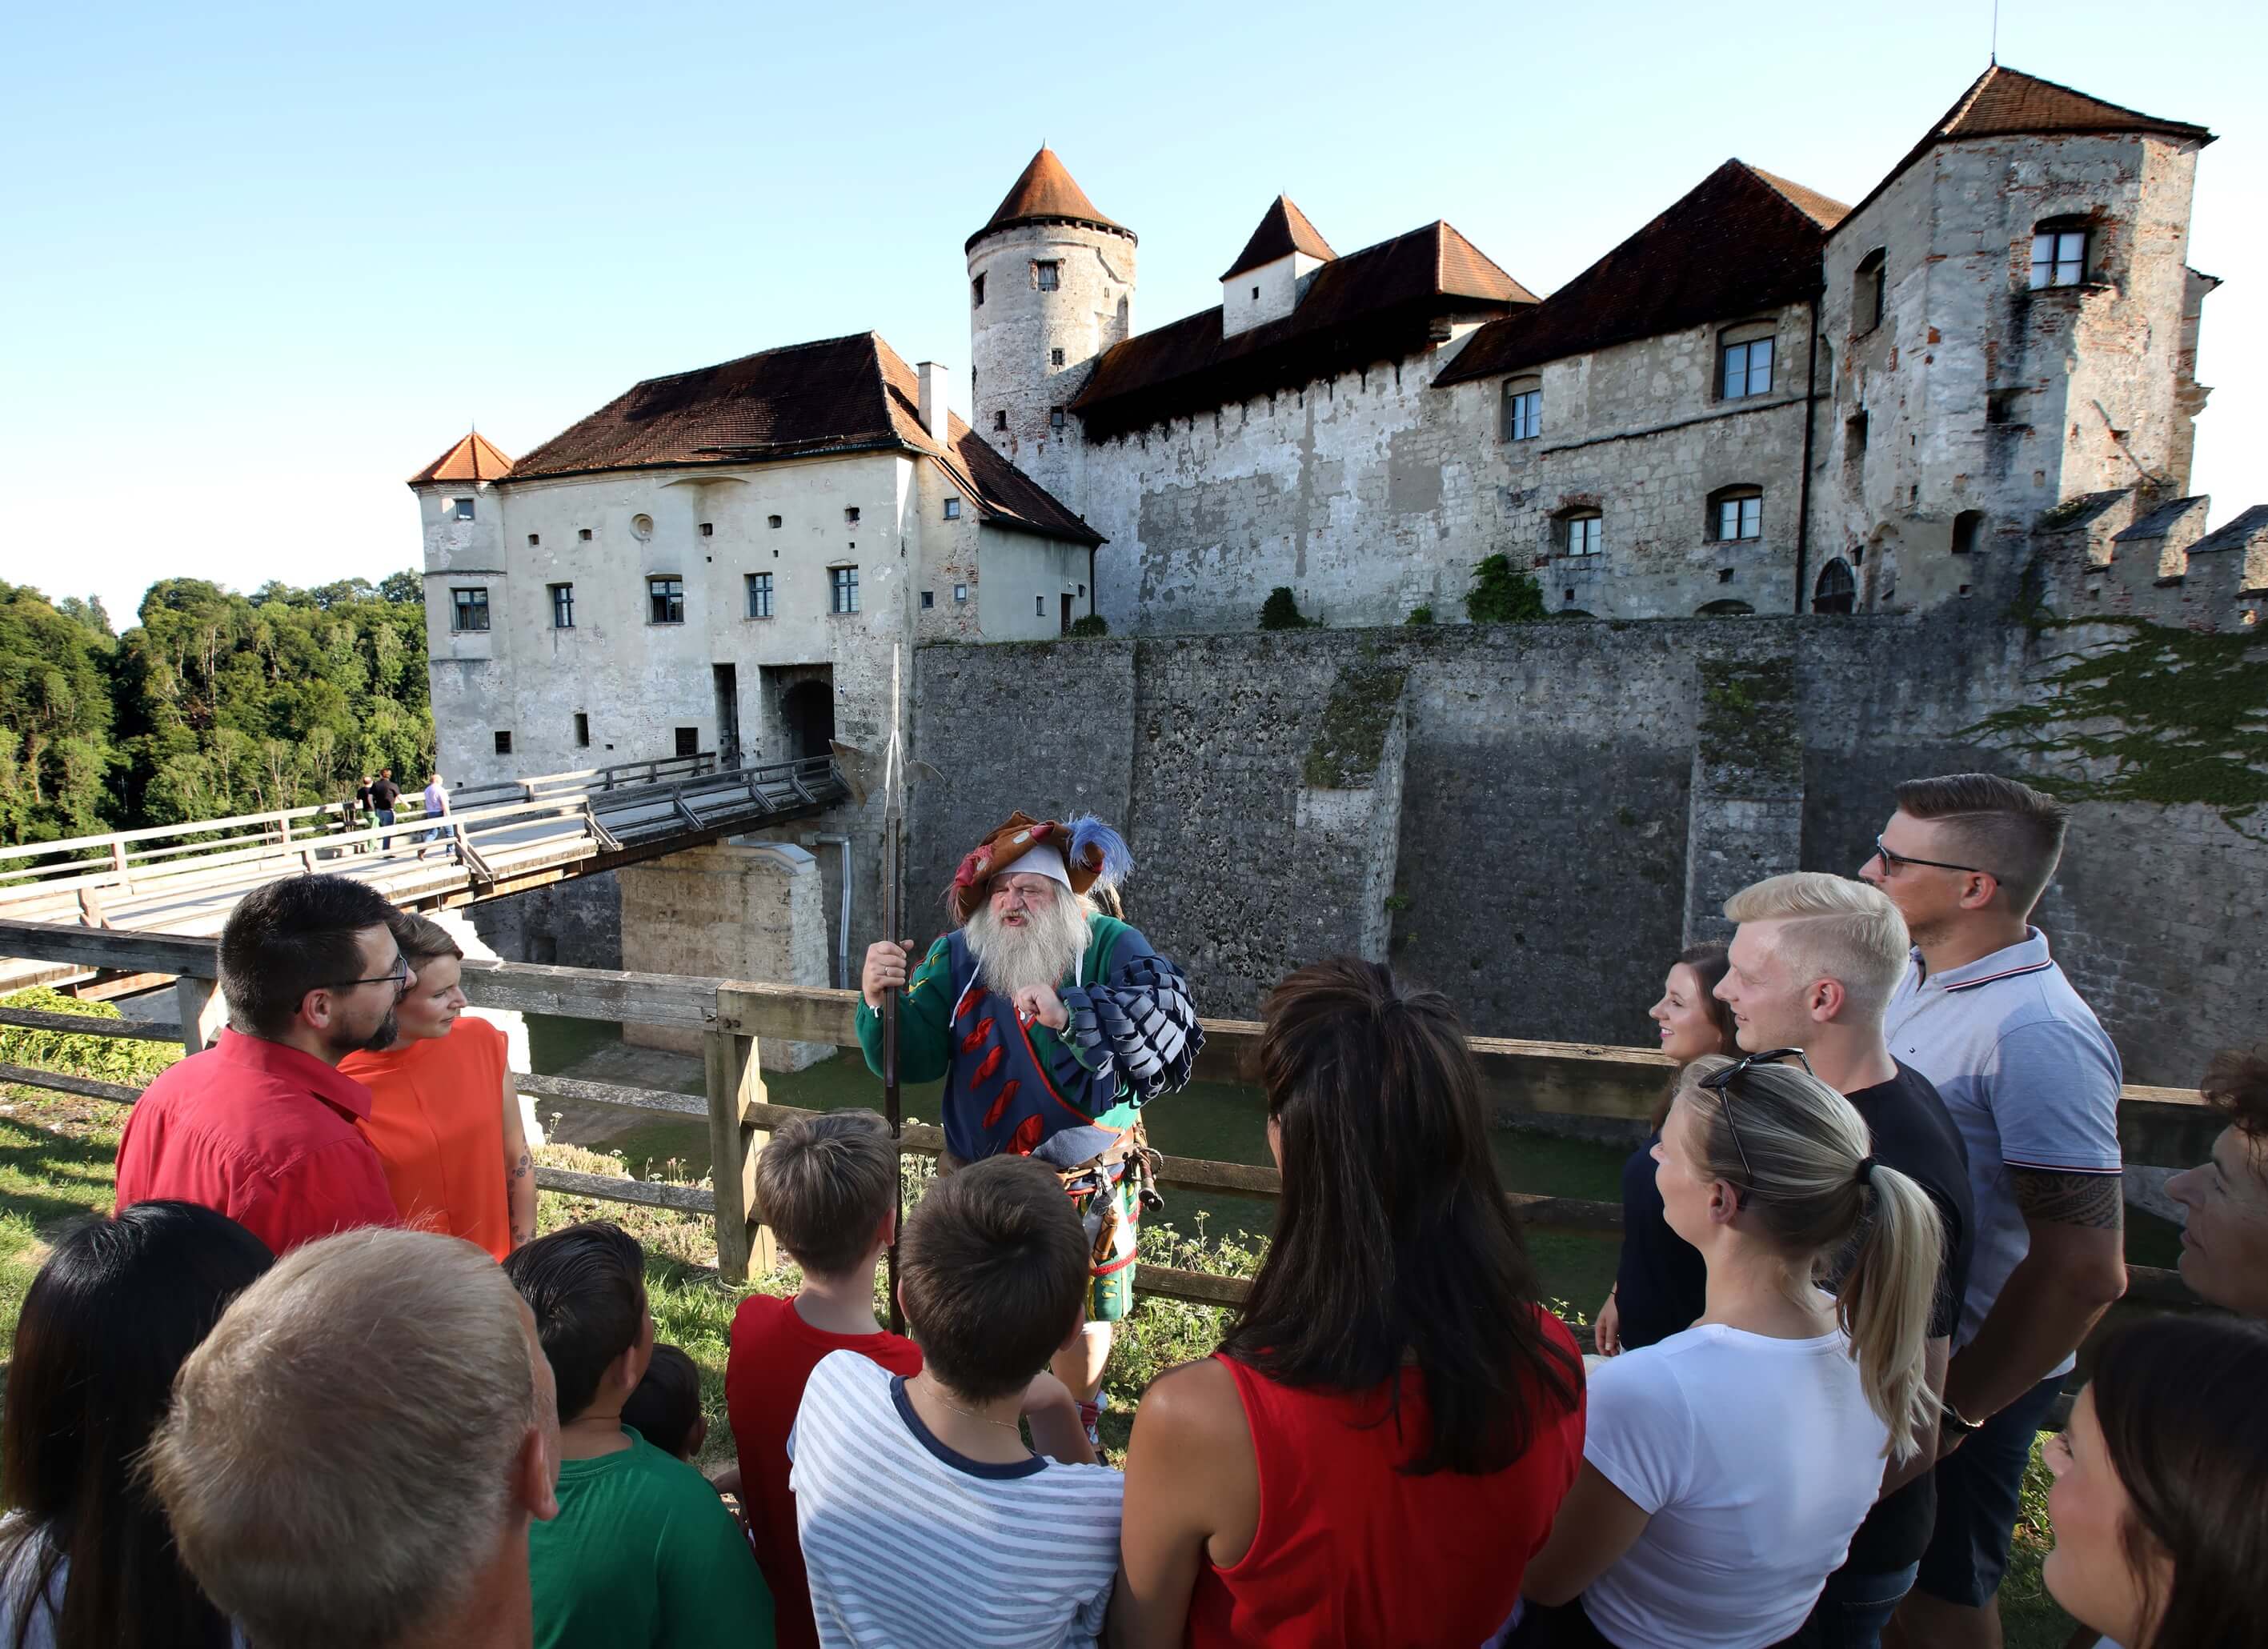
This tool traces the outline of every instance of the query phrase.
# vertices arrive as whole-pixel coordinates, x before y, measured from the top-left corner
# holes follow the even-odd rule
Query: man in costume
[[[909,980],[909,942],[882,940],[867,951],[856,1028],[870,1067],[880,1075],[884,992],[900,988],[898,1071],[903,1082],[944,1081],[945,1170],[1006,1151],[1036,1157],[1057,1171],[1078,1202],[1094,1244],[1094,1281],[1083,1341],[1055,1365],[1092,1429],[1114,1324],[1131,1306],[1137,1226],[1145,1204],[1155,1205],[1154,1164],[1138,1115],[1145,1102],[1185,1086],[1204,1039],[1182,974],[1130,924],[1095,910],[1131,867],[1118,834],[1089,815],[1066,822],[1035,821],[1019,811],[962,859],[948,894],[956,929],[937,940]]]

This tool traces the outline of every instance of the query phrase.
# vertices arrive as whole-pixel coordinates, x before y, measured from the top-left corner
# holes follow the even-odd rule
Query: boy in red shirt
[[[811,1372],[826,1355],[843,1349],[861,1353],[893,1373],[909,1378],[922,1372],[922,1354],[912,1341],[882,1329],[873,1312],[876,1263],[896,1234],[897,1153],[883,1118],[863,1108],[794,1118],[774,1132],[756,1167],[757,1204],[781,1245],[804,1270],[804,1286],[792,1299],[753,1294],[740,1305],[732,1329],[725,1388],[752,1541],[773,1595],[778,1649],[817,1649],[818,1640],[800,1546],[787,1445]]]

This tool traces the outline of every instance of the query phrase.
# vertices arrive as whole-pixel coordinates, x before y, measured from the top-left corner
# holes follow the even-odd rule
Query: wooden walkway
[[[429,825],[416,791],[405,792],[396,825],[360,830],[338,804],[0,849],[0,919],[133,931],[216,936],[237,902],[254,887],[286,876],[322,871],[367,881],[403,909],[427,909],[467,904],[677,851],[745,830],[816,814],[849,793],[830,757],[742,768],[720,768],[712,752],[693,755],[463,788],[451,793],[451,813]],[[26,985],[88,979],[88,969],[19,958],[0,961],[0,995]],[[119,975],[114,983],[134,986],[139,978]]]

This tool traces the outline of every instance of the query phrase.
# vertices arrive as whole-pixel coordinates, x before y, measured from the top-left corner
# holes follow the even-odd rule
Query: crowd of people
[[[1808,872],[1764,880],[1729,901],[1732,941],[1678,955],[1652,1013],[1676,1072],[1624,1176],[1624,1248],[1587,1355],[1542,1293],[1498,1173],[1479,1071],[1450,1003],[1353,958],[1300,967],[1269,996],[1255,1067],[1283,1193],[1267,1253],[1219,1350],[1151,1383],[1116,1470],[1094,1440],[1101,1375],[1155,1183],[1140,1108],[1188,1079],[1202,1037],[1181,972],[1101,902],[1127,868],[1124,845],[1093,821],[1009,820],[955,875],[954,930],[922,961],[886,942],[865,960],[860,1039],[880,1064],[882,1010],[897,992],[904,1076],[945,1078],[946,1163],[900,1231],[896,1141],[871,1110],[799,1115],[775,1130],[755,1165],[758,1206],[803,1277],[794,1297],[747,1296],[733,1321],[724,1395],[735,1465],[711,1480],[699,1369],[657,1337],[640,1245],[607,1221],[536,1234],[532,1161],[497,1033],[467,1015],[449,935],[350,880],[303,876],[248,894],[220,943],[231,1028],[151,1085],[121,1140],[116,1214],[61,1234],[23,1301],[0,1436],[0,1645],[417,1649],[442,1645],[1313,1645],[1695,1646],[1992,1645],[2024,1469],[2087,1341],[2092,1373],[2050,1442],[2048,1589],[2089,1632],[2125,1649],[2268,1645],[2268,1047],[2219,1056],[2200,1086],[2227,1123],[2208,1161],[2169,1182],[2187,1216],[2182,1274],[2214,1310],[2091,1332],[2124,1288],[2117,1053],[2028,920],[2062,850],[2063,808],[2014,781],[1971,774],[1908,783],[1859,880]],[[892,1251],[902,1336],[877,1316],[879,1271]]]

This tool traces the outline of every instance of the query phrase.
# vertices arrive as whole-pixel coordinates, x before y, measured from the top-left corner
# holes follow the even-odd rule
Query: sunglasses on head
[[[1736,1206],[1744,1206],[1748,1196],[1754,1193],[1754,1174],[1738,1129],[1733,1105],[1734,1094],[1733,1085],[1757,1064],[1777,1063],[1792,1057],[1800,1064],[1807,1074],[1814,1074],[1802,1049],[1787,1047],[1746,1055],[1734,1063],[1697,1079],[1696,1086],[1718,1093],[1727,1124],[1741,1163],[1745,1183],[1736,1188],[1739,1196]]]

